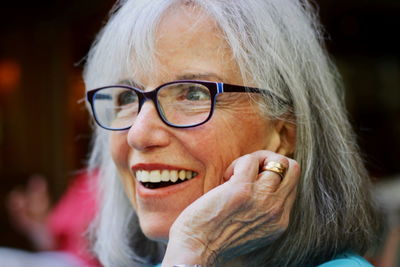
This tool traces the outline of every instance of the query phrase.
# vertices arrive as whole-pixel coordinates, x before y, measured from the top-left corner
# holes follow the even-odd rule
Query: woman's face
[[[152,239],[167,241],[170,227],[182,210],[208,191],[224,182],[223,175],[230,163],[240,156],[257,150],[266,149],[275,151],[277,147],[277,135],[273,123],[262,117],[256,106],[250,104],[248,95],[228,93],[219,97],[213,117],[205,124],[192,128],[183,129],[173,128],[164,124],[158,116],[154,104],[150,101],[145,102],[133,126],[128,131],[112,132],[110,146],[113,159],[121,176],[127,194],[139,218],[141,228],[146,236]],[[140,73],[134,82],[144,85],[144,90],[151,90],[163,83],[183,79],[193,79],[218,81],[235,84],[243,84],[239,70],[225,41],[220,38],[220,33],[213,21],[204,16],[199,20],[200,11],[183,7],[170,10],[160,23],[157,34],[156,50],[157,62],[154,72],[148,73]],[[160,171],[172,176],[171,170],[187,174],[181,170],[191,171],[197,175],[191,179],[164,187],[151,189],[146,187],[136,179],[137,171],[148,174],[152,171]]]

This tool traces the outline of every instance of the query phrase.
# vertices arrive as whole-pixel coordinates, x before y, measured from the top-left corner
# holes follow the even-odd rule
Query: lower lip
[[[171,196],[169,195],[174,195],[180,192],[180,191],[184,191],[186,188],[191,186],[192,184],[197,182],[198,178],[198,176],[195,177],[187,181],[177,184],[159,188],[155,189],[151,189],[147,188],[141,183],[135,179],[137,195],[141,198],[151,198],[158,197],[156,198]]]

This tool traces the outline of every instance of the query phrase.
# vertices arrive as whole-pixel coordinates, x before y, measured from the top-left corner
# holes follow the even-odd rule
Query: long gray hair
[[[344,251],[353,251],[364,254],[375,241],[379,224],[370,198],[368,177],[359,155],[343,106],[342,86],[336,70],[323,48],[323,35],[313,8],[306,0],[127,0],[118,2],[112,11],[110,19],[98,36],[90,51],[84,73],[86,86],[89,89],[114,83],[127,77],[134,76],[136,71],[145,71],[152,68],[156,52],[154,48],[157,26],[166,10],[184,4],[199,8],[216,21],[240,68],[244,81],[272,91],[291,105],[282,105],[282,101],[266,98],[260,105],[263,113],[270,118],[288,119],[288,113],[297,130],[295,158],[300,164],[302,171],[298,194],[287,231],[273,244],[253,252],[248,257],[249,266],[303,266],[316,265],[327,260]],[[101,262],[106,266],[145,266],[161,261],[165,249],[164,245],[148,240],[142,233],[131,205],[124,192],[121,182],[111,158],[108,146],[109,132],[96,127],[94,144],[90,161],[92,167],[100,166],[100,187],[101,207],[95,226],[96,237],[94,248]]]

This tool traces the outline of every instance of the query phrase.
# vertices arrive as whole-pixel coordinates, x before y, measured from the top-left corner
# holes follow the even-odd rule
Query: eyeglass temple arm
[[[269,90],[263,90],[259,88],[243,86],[235,85],[224,83],[219,82],[217,83],[218,95],[219,93],[228,92],[234,92],[255,93],[262,93],[267,96],[276,99],[283,104],[291,106],[292,104],[278,96]]]
[[[218,91],[218,93],[229,92],[238,92],[257,93],[261,93],[261,90],[258,88],[243,86],[229,84],[225,83],[219,83],[221,82],[217,83]]]

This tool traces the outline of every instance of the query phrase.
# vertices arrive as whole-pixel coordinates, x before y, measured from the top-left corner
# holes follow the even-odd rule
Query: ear
[[[275,131],[278,133],[280,141],[278,146],[276,150],[276,153],[284,155],[289,157],[293,157],[296,145],[296,126],[295,124],[288,121],[281,120],[277,120],[275,124]]]

